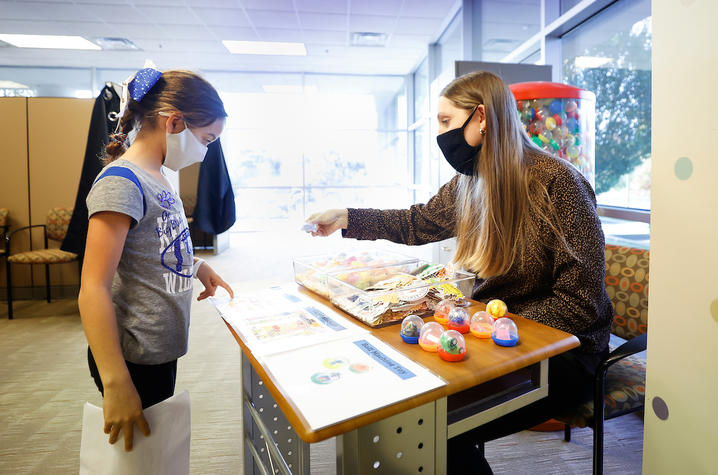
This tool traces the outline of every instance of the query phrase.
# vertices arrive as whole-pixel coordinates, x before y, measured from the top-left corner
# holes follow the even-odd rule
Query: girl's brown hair
[[[486,130],[473,176],[460,175],[457,193],[457,251],[454,258],[456,263],[475,272],[482,278],[506,274],[514,265],[522,262],[530,246],[534,247],[538,244],[539,228],[545,225],[557,236],[557,245],[571,253],[545,186],[533,178],[529,171],[531,156],[546,155],[529,138],[520,122],[514,97],[507,85],[493,73],[482,71],[467,74],[456,79],[444,88],[441,94],[457,107],[469,111],[481,104],[485,106]]]
[[[124,114],[120,119],[120,132],[110,135],[110,142],[105,149],[105,162],[108,163],[118,158],[127,150],[127,136],[136,126],[151,130],[155,125],[155,119],[160,112],[181,112],[185,121],[193,127],[203,127],[211,124],[218,119],[227,117],[223,103],[214,87],[207,81],[194,72],[182,70],[169,70],[164,72],[157,82],[139,102],[130,98]]]

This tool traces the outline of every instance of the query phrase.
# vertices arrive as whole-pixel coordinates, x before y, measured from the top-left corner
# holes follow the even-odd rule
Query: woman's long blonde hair
[[[454,259],[456,263],[475,272],[482,278],[506,274],[516,264],[522,264],[529,246],[544,245],[551,246],[551,243],[538,243],[539,229],[543,224],[553,231],[559,247],[568,248],[554,209],[545,186],[529,175],[531,156],[546,154],[531,142],[519,119],[515,100],[508,86],[494,73],[482,71],[467,74],[452,81],[441,93],[457,107],[470,111],[480,104],[485,107],[486,129],[473,176],[461,175],[458,185],[456,231],[458,246]]]

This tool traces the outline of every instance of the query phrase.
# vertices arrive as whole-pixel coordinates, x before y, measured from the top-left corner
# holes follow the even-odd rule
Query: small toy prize
[[[416,315],[409,315],[402,320],[400,335],[404,342],[411,344],[418,344],[420,335],[424,322],[422,318]]]
[[[462,334],[455,330],[448,330],[443,332],[439,340],[438,353],[443,360],[454,362],[461,361],[466,354],[466,345]]]
[[[507,307],[505,303],[501,300],[497,299],[493,299],[487,303],[486,308],[486,312],[490,314],[495,320],[504,317],[507,313]]]
[[[436,306],[434,312],[434,318],[439,324],[445,325],[448,323],[450,311],[456,306],[454,300],[448,299],[442,299]]]
[[[500,318],[495,321],[493,331],[491,335],[494,342],[498,345],[508,347],[515,346],[519,339],[518,329],[515,323],[510,318]]]
[[[471,317],[470,328],[470,333],[478,338],[491,338],[491,334],[493,330],[494,320],[489,313],[482,311],[478,311]]]
[[[437,348],[442,334],[444,331],[443,327],[438,322],[429,322],[424,324],[420,331],[419,344],[422,349],[429,352],[437,352]]]
[[[459,307],[455,307],[449,312],[448,321],[447,325],[448,329],[455,330],[461,333],[468,333],[470,329],[470,322],[469,315],[465,308]]]

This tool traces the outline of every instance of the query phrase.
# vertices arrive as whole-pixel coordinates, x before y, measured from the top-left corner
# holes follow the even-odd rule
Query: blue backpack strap
[[[146,213],[146,202],[144,194],[143,189],[137,177],[130,169],[125,167],[115,166],[107,169],[97,178],[93,184],[105,177],[112,176],[116,176],[125,178],[129,180],[135,184],[138,188],[142,196],[143,204],[143,217]]]

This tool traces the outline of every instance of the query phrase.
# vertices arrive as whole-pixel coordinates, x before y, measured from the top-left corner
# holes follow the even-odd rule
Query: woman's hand
[[[223,287],[229,294],[231,299],[234,297],[233,290],[211,267],[207,262],[202,262],[202,263],[197,271],[197,277],[204,286],[205,287],[196,300],[200,301],[215,294],[217,287]]]
[[[125,451],[131,451],[133,446],[133,431],[135,423],[146,437],[150,435],[150,428],[142,412],[141,400],[134,385],[129,381],[124,383],[104,388],[103,408],[104,420],[104,433],[110,434],[109,443],[113,444],[117,441],[120,431],[124,434]]]
[[[346,229],[348,225],[348,209],[333,209],[320,213],[316,213],[308,218],[307,222],[317,224],[317,231],[311,233],[314,236],[327,236],[333,233],[339,229]]]

